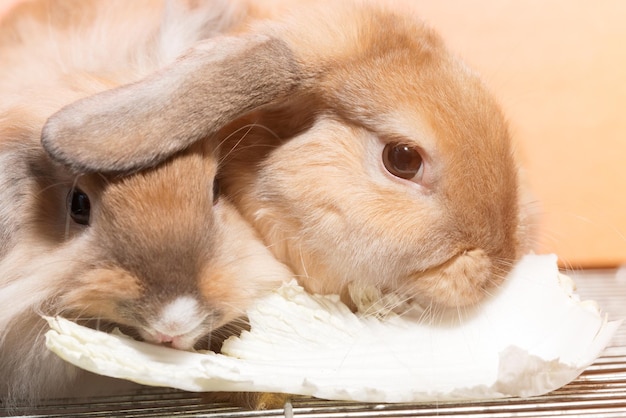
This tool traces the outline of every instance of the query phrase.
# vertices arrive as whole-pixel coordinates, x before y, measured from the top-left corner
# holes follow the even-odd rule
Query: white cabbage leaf
[[[48,348],[67,361],[92,372],[148,385],[173,387],[189,391],[230,391],[279,392],[312,396],[325,399],[373,402],[405,402],[535,396],[549,392],[573,380],[600,355],[622,321],[609,321],[593,301],[580,301],[571,279],[558,272],[556,255],[526,255],[516,266],[502,286],[476,307],[426,315],[422,312],[365,316],[353,313],[335,296],[310,295],[294,282],[285,284],[248,311],[251,329],[226,341],[220,354],[209,352],[187,352],[137,341],[123,335],[108,334],[84,327],[59,317],[48,319],[51,329],[45,336]]]

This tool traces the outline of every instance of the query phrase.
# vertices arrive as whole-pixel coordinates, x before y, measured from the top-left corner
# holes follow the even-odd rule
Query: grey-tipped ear
[[[124,172],[155,165],[174,153],[215,132],[236,118],[258,107],[289,95],[298,87],[300,79],[299,68],[289,47],[281,40],[261,35],[237,37],[219,37],[202,42],[170,66],[140,81],[85,98],[65,107],[50,117],[42,130],[42,144],[51,157],[77,171],[93,171]]]

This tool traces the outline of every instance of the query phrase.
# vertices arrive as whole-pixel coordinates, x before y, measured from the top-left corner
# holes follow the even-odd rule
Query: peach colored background
[[[18,0],[0,0],[0,16],[2,16],[15,2],[16,4]]]
[[[583,0],[384,0],[415,10],[444,36],[451,48],[481,73],[505,108],[534,193],[538,201],[536,209],[542,216],[537,251],[556,252],[564,264],[576,267],[612,266],[626,261],[626,24],[626,2],[621,0],[605,0],[598,2]],[[266,0],[264,4],[275,6],[299,0]],[[0,14],[11,5],[16,0],[0,0]]]

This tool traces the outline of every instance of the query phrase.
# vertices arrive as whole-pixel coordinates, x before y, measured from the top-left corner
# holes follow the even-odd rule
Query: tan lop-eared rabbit
[[[447,51],[440,37],[416,18],[375,2],[323,2],[296,10],[279,19],[255,22],[235,36],[214,38],[198,45],[168,68],[139,82],[77,103],[63,117],[53,121],[43,135],[44,146],[59,159],[79,169],[102,169],[102,162],[91,158],[92,152],[68,153],[61,144],[83,140],[82,150],[93,150],[93,154],[100,155],[102,144],[119,143],[107,162],[121,170],[134,169],[138,158],[151,165],[209,135],[215,135],[222,142],[223,162],[220,174],[223,190],[257,229],[276,257],[294,269],[303,285],[312,292],[340,293],[348,303],[357,290],[373,287],[429,307],[473,305],[498,285],[527,246],[527,219],[519,197],[518,170],[503,113],[476,74]],[[223,78],[223,65],[240,57],[233,44],[248,47],[248,58],[229,77]],[[125,142],[140,141],[140,156],[126,151]]]
[[[202,141],[146,170],[125,174],[109,163],[107,149],[118,150],[117,142],[98,137],[102,151],[84,150],[78,140],[61,144],[49,136],[46,146],[75,153],[86,152],[93,161],[100,161],[105,173],[72,170],[49,156],[39,142],[49,116],[51,121],[76,116],[72,111],[58,110],[74,101],[141,78],[166,65],[198,40],[229,29],[239,21],[240,10],[227,1],[191,2],[54,0],[24,3],[3,21],[0,30],[0,233],[0,404],[4,409],[23,401],[34,403],[45,397],[105,393],[122,388],[126,385],[80,371],[49,352],[43,343],[47,325],[40,315],[61,315],[106,330],[116,326],[143,340],[182,349],[206,347],[224,337],[223,326],[239,319],[251,303],[292,274],[271,255],[256,233],[221,193],[215,179],[218,168],[218,143]],[[211,52],[217,64],[227,51],[229,59],[214,75],[225,78],[250,58],[250,44],[236,41],[219,45]],[[142,144],[141,138],[123,143],[123,151],[135,169],[144,167],[142,151],[132,160],[133,150]],[[226,92],[215,92],[217,99],[227,101]]]

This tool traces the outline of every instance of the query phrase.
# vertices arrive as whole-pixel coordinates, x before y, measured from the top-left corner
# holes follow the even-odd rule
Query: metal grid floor
[[[17,416],[44,417],[101,417],[105,416],[134,417],[298,417],[456,417],[460,416],[477,417],[626,417],[626,324],[618,332],[610,347],[606,349],[601,358],[577,379],[564,387],[547,395],[525,399],[509,399],[474,402],[453,402],[398,404],[366,404],[350,402],[336,402],[299,398],[294,399],[286,409],[262,411],[251,411],[226,404],[207,404],[199,394],[159,388],[149,388],[124,396],[55,401],[32,410],[16,409]],[[568,273],[577,283],[579,293],[583,299],[595,299],[611,318],[626,318],[626,269],[621,270],[573,272]]]

